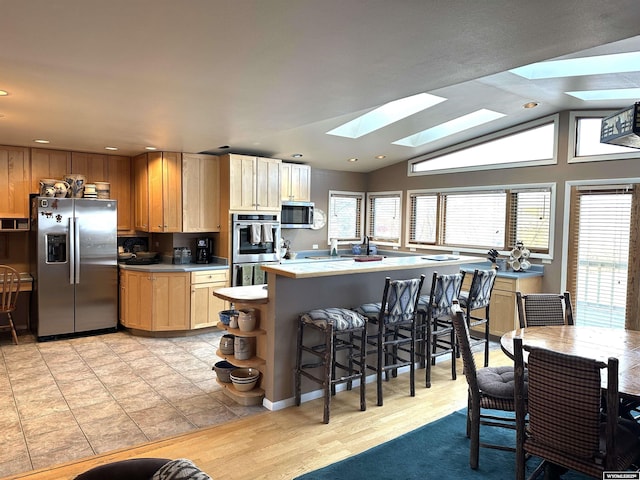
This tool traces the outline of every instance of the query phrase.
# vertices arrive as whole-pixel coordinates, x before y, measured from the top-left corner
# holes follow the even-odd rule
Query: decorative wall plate
[[[324,211],[318,208],[314,208],[314,220],[313,224],[311,228],[314,230],[318,230],[322,228],[326,225],[326,215]]]

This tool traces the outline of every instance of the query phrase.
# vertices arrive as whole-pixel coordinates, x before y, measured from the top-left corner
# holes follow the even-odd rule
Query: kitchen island
[[[422,294],[428,294],[433,273],[458,273],[460,265],[486,261],[482,257],[459,256],[438,256],[439,260],[429,259],[422,256],[387,257],[379,261],[368,261],[358,262],[353,259],[334,261],[314,261],[298,263],[264,265],[260,267],[269,274],[265,320],[259,327],[266,331],[264,353],[266,375],[263,382],[265,393],[264,406],[275,411],[293,404],[293,385],[296,348],[297,319],[301,313],[315,308],[338,307],[351,308],[367,302],[379,302],[382,297],[385,278],[400,279],[414,278],[422,274],[426,275]],[[311,390],[310,384],[303,383],[303,393]],[[224,289],[228,297],[233,289]]]

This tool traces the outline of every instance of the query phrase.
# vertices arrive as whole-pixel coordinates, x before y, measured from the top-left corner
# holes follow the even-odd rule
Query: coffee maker
[[[209,263],[213,261],[213,238],[198,238],[196,242],[196,263],[200,264],[204,264]]]

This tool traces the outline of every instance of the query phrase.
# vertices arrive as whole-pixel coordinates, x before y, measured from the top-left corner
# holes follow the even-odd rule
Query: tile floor
[[[45,467],[186,432],[262,411],[263,407],[246,407],[236,404],[221,391],[211,367],[220,359],[215,354],[222,332],[218,331],[188,337],[152,338],[133,336],[125,332],[36,343],[31,335],[20,335],[20,345],[13,345],[8,334],[0,335],[0,477]]]

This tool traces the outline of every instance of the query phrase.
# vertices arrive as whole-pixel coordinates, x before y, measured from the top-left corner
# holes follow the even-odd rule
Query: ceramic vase
[[[246,332],[253,331],[256,325],[256,320],[253,309],[244,309],[239,311],[238,320],[238,328],[242,331]]]
[[[250,359],[253,355],[253,347],[252,338],[248,337],[244,337],[236,336],[234,344],[234,357],[239,360],[246,360]]]

